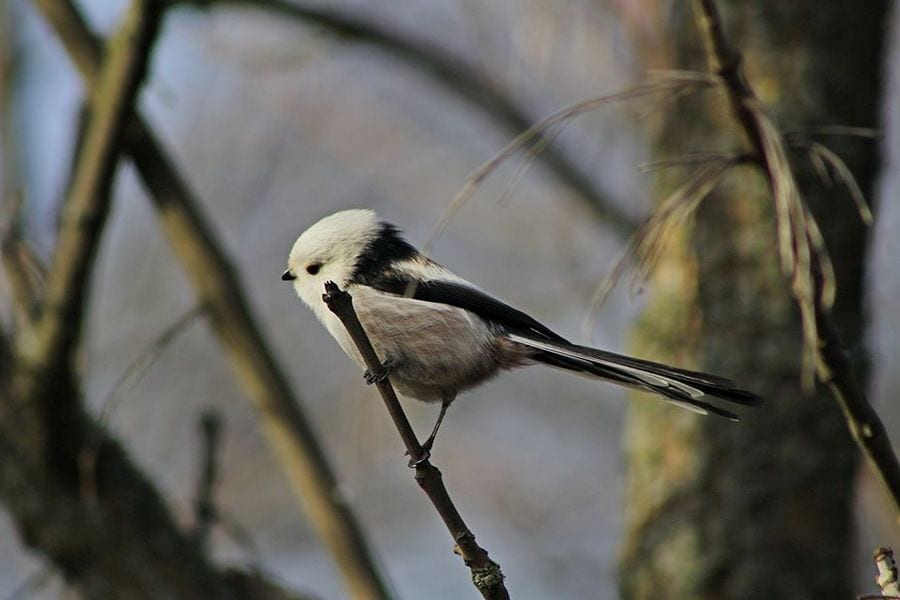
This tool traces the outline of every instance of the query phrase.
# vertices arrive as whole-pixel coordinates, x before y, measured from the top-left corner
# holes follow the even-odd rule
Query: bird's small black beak
[[[296,277],[290,270],[286,270],[281,276],[281,280],[286,281],[292,281],[296,279]]]

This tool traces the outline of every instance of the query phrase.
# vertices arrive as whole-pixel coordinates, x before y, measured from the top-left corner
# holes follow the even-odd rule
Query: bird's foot
[[[389,362],[385,362],[382,366],[381,372],[373,373],[367,369],[366,370],[363,376],[367,385],[371,385],[385,381],[389,376],[393,369],[391,364]]]
[[[425,446],[422,446],[423,453],[416,459],[410,458],[408,462],[408,467],[413,469],[417,468],[426,462],[430,459],[430,447],[425,449]],[[404,455],[409,455],[408,450]]]
[[[436,429],[425,441],[425,442],[421,444],[422,454],[418,460],[414,460],[411,457],[407,465],[411,468],[416,468],[422,464],[430,458],[436,435]],[[405,455],[409,456],[408,450]]]

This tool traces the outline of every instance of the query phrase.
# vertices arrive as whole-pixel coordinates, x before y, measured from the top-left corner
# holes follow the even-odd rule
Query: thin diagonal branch
[[[372,46],[389,54],[428,76],[447,91],[481,110],[512,135],[517,135],[531,126],[535,120],[519,108],[509,95],[493,84],[491,78],[471,66],[463,59],[442,48],[423,39],[408,38],[375,22],[326,5],[313,5],[283,0],[183,0],[202,6],[227,5],[246,6],[269,11],[306,23],[326,28],[343,39]],[[581,200],[614,232],[624,238],[637,227],[638,221],[624,211],[612,199],[612,194],[596,182],[596,178],[577,165],[555,146],[549,145],[540,153],[540,159],[560,181],[572,189]]]
[[[199,317],[205,312],[205,307],[198,304],[191,308],[180,316],[157,335],[147,347],[131,360],[116,380],[100,405],[98,420],[102,425],[106,425],[124,397],[126,391],[140,380],[174,341],[178,337]]]
[[[471,571],[473,583],[486,600],[499,600],[508,599],[509,595],[503,582],[504,578],[499,565],[490,559],[487,551],[480,547],[451,500],[442,480],[441,472],[430,463],[428,454],[419,443],[400,404],[388,378],[382,378],[376,385],[410,456],[410,464],[416,469],[415,479],[434,505],[456,543],[457,550]],[[383,367],[353,308],[351,295],[332,282],[326,282],[323,299],[331,311],[341,320],[360,352],[370,373],[382,373]]]
[[[895,511],[900,515],[900,465],[883,424],[869,402],[852,366],[830,313],[830,299],[833,295],[833,278],[829,281],[830,267],[818,227],[802,199],[792,171],[786,159],[783,137],[756,97],[744,73],[741,55],[726,36],[720,14],[714,0],[696,0],[701,26],[712,69],[721,77],[736,120],[743,129],[760,160],[774,198],[779,219],[779,244],[781,248],[783,265],[788,266],[794,295],[803,316],[805,335],[813,337],[806,344],[814,355],[813,363],[820,380],[828,384],[846,419],[849,430],[892,501]],[[814,268],[813,255],[818,261],[818,270]]]
[[[133,111],[127,127],[126,148],[151,196],[168,239],[187,272],[201,303],[207,306],[210,324],[225,349],[240,380],[259,413],[267,438],[288,477],[294,492],[306,509],[311,523],[334,556],[354,597],[378,599],[391,597],[354,514],[342,493],[317,437],[299,407],[298,399],[259,330],[233,267],[218,244],[191,191],[144,121]],[[70,0],[33,0],[47,18],[74,59],[87,87],[91,88],[97,76],[99,61],[96,41]]]
[[[9,222],[0,236],[0,258],[12,292],[16,329],[20,335],[30,334],[37,316],[40,299],[43,295],[46,277],[46,271],[36,253],[24,238],[22,231],[22,195],[17,195],[11,201],[9,211],[10,215]]]

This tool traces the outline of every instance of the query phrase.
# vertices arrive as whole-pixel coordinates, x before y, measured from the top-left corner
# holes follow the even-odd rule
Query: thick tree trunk
[[[737,424],[683,414],[661,403],[643,399],[634,404],[626,436],[627,461],[626,536],[621,559],[621,587],[624,598],[730,598],[791,599],[852,597],[852,499],[857,454],[835,401],[825,392],[806,398],[800,388],[801,331],[789,284],[778,268],[775,231],[769,192],[760,174],[742,167],[704,204],[690,232],[671,246],[654,279],[653,299],[635,334],[638,354],[728,376],[766,398],[767,404]],[[782,3],[721,2],[730,35],[745,54],[750,80],[786,130],[805,130],[823,125],[878,126],[882,45],[888,2],[860,4],[802,1]],[[795,161],[804,193],[821,225],[836,269],[839,287],[835,316],[844,338],[863,370],[863,268],[868,236],[844,187],[827,188],[815,182],[801,152]],[[744,148],[747,143],[722,131],[735,132],[725,99],[718,93],[684,103],[670,116],[656,147],[665,156],[699,150]],[[687,2],[679,5],[670,67],[705,68],[700,38]],[[877,143],[823,137],[823,141],[845,158],[868,197],[877,167]],[[660,178],[659,197],[671,193],[684,173]]]

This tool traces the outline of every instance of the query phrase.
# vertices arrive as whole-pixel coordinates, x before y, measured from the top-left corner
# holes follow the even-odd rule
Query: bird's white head
[[[288,269],[282,274],[282,279],[291,281],[298,296],[318,314],[323,307],[321,299],[325,281],[333,281],[343,288],[354,283],[363,283],[393,267],[398,262],[417,256],[418,252],[400,236],[396,227],[378,220],[376,213],[368,209],[350,209],[337,212],[315,223],[298,237],[291,250],[288,260]]]
[[[311,226],[298,237],[289,253],[288,268],[281,277],[285,280],[291,280],[298,296],[311,307],[318,304],[326,281],[333,281],[345,288],[352,276],[360,256],[378,235],[380,225],[374,211],[367,209],[351,209],[337,212],[322,219]]]

